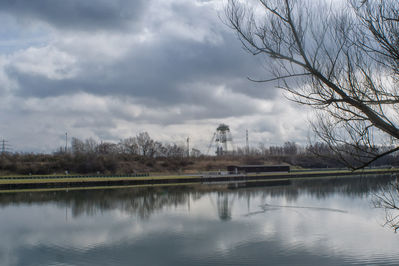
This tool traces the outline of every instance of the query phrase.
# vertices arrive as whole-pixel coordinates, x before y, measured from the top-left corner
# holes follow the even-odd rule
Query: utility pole
[[[67,131],[65,134],[65,153],[67,153],[67,142],[68,144],[67,135]]]
[[[246,154],[249,155],[249,144],[248,135],[248,131],[246,128]]]
[[[187,137],[187,157],[190,157],[190,148],[189,143],[190,139],[191,138]]]

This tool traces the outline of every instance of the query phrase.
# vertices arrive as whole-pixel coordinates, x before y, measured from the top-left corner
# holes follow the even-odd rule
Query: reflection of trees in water
[[[391,227],[396,233],[399,229],[399,182],[397,178],[396,180],[391,182],[388,186],[382,187],[381,190],[374,194],[373,203],[375,207],[384,209],[385,213],[385,226]]]
[[[190,195],[188,190],[176,188],[172,190],[157,188],[137,188],[133,189],[118,189],[96,190],[67,191],[47,192],[24,193],[0,194],[0,206],[4,207],[9,205],[28,204],[28,205],[35,204],[54,204],[62,208],[70,207],[74,218],[84,214],[92,216],[106,211],[117,210],[133,215],[137,215],[140,219],[147,219],[155,212],[163,208],[182,205],[188,202]]]
[[[259,195],[264,198],[269,197],[284,197],[289,201],[295,202],[299,196],[304,194],[309,195],[318,199],[323,199],[335,194],[340,194],[349,197],[365,197],[372,193],[377,192],[380,188],[388,185],[395,177],[388,176],[362,177],[352,177],[340,178],[320,179],[298,180],[293,180],[291,186],[280,186],[264,188],[255,188],[236,190],[233,192],[237,194],[238,198],[245,198]]]
[[[171,193],[166,189],[120,189],[116,190],[102,190],[99,194],[98,191],[91,191],[92,193],[83,198],[71,196],[69,202],[68,202],[74,216],[78,216],[84,214],[93,215],[100,211],[117,210],[130,214],[136,215],[142,219],[148,219],[153,213],[166,207],[178,206],[188,202],[190,195],[188,191],[177,190],[175,193]],[[80,193],[73,193],[78,195]]]
[[[186,205],[189,206],[190,201],[196,201],[213,192],[217,192],[214,202],[214,210],[222,220],[230,220],[234,201],[237,199],[244,199],[249,202],[251,198],[259,197],[263,198],[270,197],[284,197],[293,202],[302,194],[306,194],[318,198],[325,198],[334,194],[341,194],[353,197],[364,197],[372,193],[377,193],[381,187],[386,187],[394,179],[389,176],[381,176],[377,177],[359,178],[323,179],[318,180],[294,181],[291,186],[259,187],[253,188],[232,190],[208,187],[195,187],[143,188],[71,191],[23,193],[0,194],[0,206],[16,205],[21,204],[54,204],[63,208],[67,207],[72,209],[72,214],[76,217],[83,214],[92,215],[111,210],[118,210],[132,215],[136,215],[142,219],[147,219],[154,213],[162,209]]]

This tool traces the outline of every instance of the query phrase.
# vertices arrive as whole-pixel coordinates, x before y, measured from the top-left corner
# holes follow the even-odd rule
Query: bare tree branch
[[[371,1],[349,0],[348,9],[342,11],[328,6],[321,1],[259,0],[263,13],[256,12],[247,4],[241,4],[235,0],[229,0],[225,13],[229,25],[236,33],[246,50],[257,56],[265,56],[265,60],[276,62],[278,67],[271,70],[275,77],[262,80],[248,79],[255,82],[279,82],[279,87],[287,91],[294,102],[311,106],[328,116],[329,120],[318,124],[319,128],[315,128],[315,133],[331,147],[346,163],[357,162],[351,168],[364,167],[389,154],[398,151],[398,147],[388,151],[376,148],[376,138],[381,145],[384,136],[399,140],[399,91],[397,87],[399,80],[399,3],[393,0],[379,1]],[[348,159],[348,155],[354,158]]]

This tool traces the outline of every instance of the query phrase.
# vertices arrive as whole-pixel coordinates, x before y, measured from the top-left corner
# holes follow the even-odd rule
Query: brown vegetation
[[[194,174],[199,172],[214,171],[225,171],[228,165],[266,165],[287,164],[293,166],[307,168],[343,167],[343,165],[326,144],[318,143],[304,148],[292,142],[287,142],[283,145],[266,147],[262,144],[257,148],[252,148],[248,151],[240,148],[229,155],[219,156],[207,156],[196,153],[189,157],[185,148],[174,144],[163,144],[150,138],[147,133],[142,133],[135,137],[115,143],[102,142],[98,143],[92,139],[82,141],[76,138],[72,139],[72,148],[66,152],[64,148],[54,154],[34,154],[4,153],[0,155],[0,175],[40,175],[63,174],[67,172],[71,174],[114,174],[153,173]],[[395,165],[397,161],[397,154],[392,154],[377,161],[372,165]]]

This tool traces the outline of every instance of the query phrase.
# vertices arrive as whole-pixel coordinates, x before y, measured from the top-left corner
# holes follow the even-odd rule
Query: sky
[[[248,78],[265,78],[269,75],[264,67],[267,62],[246,52],[233,31],[223,23],[224,0],[69,0],[0,0],[0,138],[6,140],[11,151],[22,152],[54,152],[61,146],[65,146],[65,132],[70,137],[114,142],[146,132],[154,139],[167,143],[183,144],[190,136],[190,146],[205,152],[219,123],[229,124],[236,147],[245,145],[245,132],[248,128],[250,146],[257,147],[261,142],[267,146],[283,144],[286,140],[306,144],[308,136],[308,111],[286,99],[281,91],[270,84],[250,82]]]

